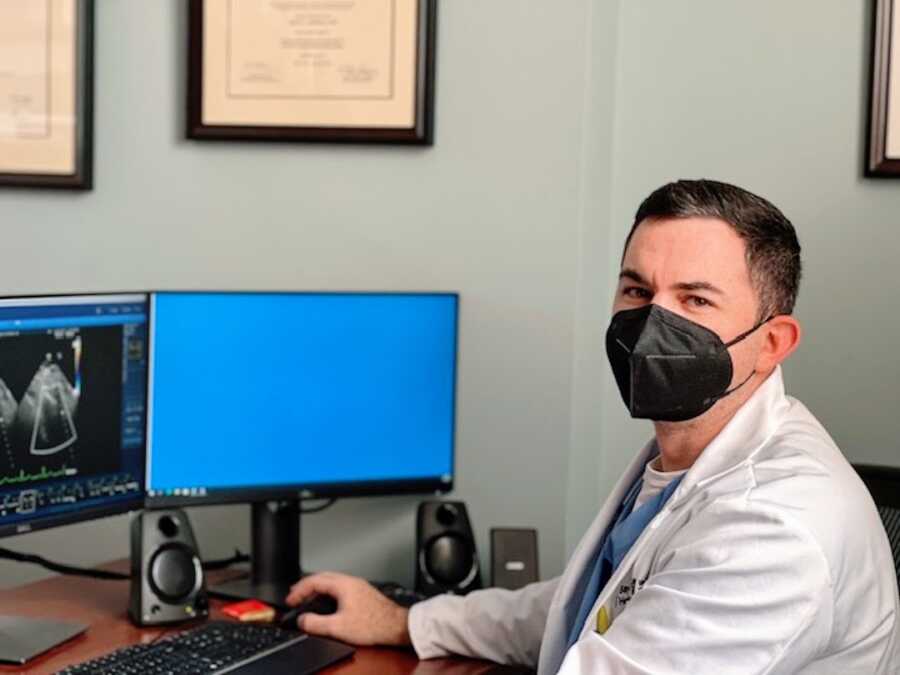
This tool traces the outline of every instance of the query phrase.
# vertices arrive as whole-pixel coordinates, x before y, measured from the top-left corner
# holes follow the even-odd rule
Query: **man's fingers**
[[[300,580],[292,586],[288,594],[285,599],[286,603],[293,606],[301,602],[314,592],[311,585],[308,583],[309,577]]]
[[[298,620],[298,626],[301,631],[308,633],[325,637],[336,637],[335,632],[335,615],[320,615],[311,613],[301,614]]]
[[[312,596],[316,594],[326,594],[338,599],[340,592],[340,585],[337,578],[333,575],[326,573],[320,573],[303,578],[292,587],[286,598],[287,605],[296,605]]]

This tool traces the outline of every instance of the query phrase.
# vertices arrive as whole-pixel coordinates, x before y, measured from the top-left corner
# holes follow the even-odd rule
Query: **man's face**
[[[730,225],[721,220],[710,218],[644,220],[636,229],[625,253],[612,312],[655,304],[710,329],[726,343],[756,325],[758,314],[758,296],[751,283],[745,257],[746,249],[744,242]],[[733,387],[744,380],[753,368],[759,348],[753,334],[729,350],[734,364]]]

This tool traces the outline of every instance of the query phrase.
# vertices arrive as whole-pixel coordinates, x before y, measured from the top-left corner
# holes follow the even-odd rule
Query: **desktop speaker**
[[[428,596],[444,593],[463,594],[481,588],[480,570],[472,528],[463,502],[438,501],[427,501],[419,505],[417,519],[416,591]]]
[[[208,600],[203,570],[192,528],[186,514],[180,509],[144,511],[135,516],[131,524],[131,588],[129,614],[135,624],[143,626],[178,622],[208,616]]]
[[[490,530],[491,546],[491,586],[500,588],[515,590],[539,580],[538,563],[537,532],[533,529],[509,528],[494,528]]]

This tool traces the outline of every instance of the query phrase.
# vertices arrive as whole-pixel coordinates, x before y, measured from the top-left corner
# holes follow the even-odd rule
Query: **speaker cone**
[[[167,602],[174,603],[181,603],[189,597],[197,585],[198,575],[196,570],[195,557],[190,549],[182,544],[166,544],[158,549],[152,556],[149,565],[149,582],[154,592]]]
[[[426,563],[432,577],[440,583],[455,586],[465,580],[472,568],[472,548],[468,541],[453,533],[436,537],[429,546],[426,556]]]

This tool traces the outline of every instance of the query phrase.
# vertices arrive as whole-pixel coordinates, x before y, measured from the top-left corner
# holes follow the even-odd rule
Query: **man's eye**
[[[623,291],[623,295],[630,298],[637,299],[649,299],[651,296],[650,292],[646,289],[641,287],[626,287]]]
[[[701,307],[710,306],[712,303],[705,298],[698,296],[690,296],[687,301],[696,307]]]

